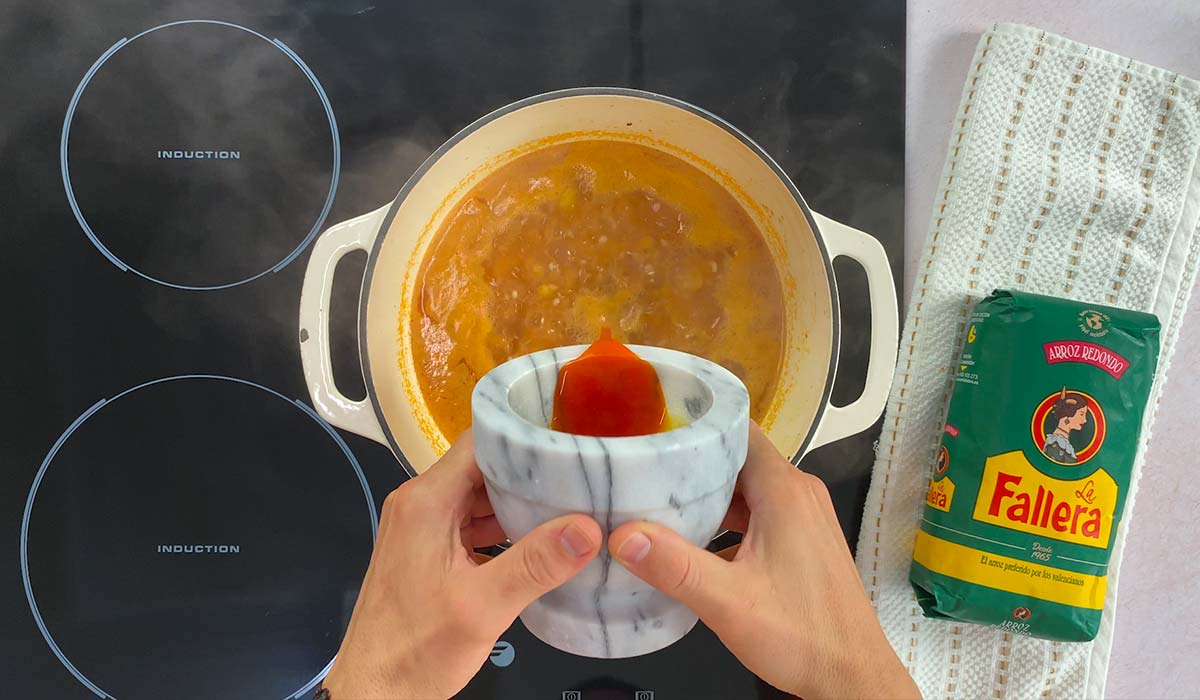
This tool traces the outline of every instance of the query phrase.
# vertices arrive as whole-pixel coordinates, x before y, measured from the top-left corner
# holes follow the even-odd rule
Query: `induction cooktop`
[[[889,252],[898,289],[901,285],[904,3],[890,0],[826,3],[615,0],[587,3],[453,1],[400,7],[278,0],[247,7],[186,0],[143,5],[16,1],[1,8],[0,187],[3,191],[6,333],[3,345],[0,531],[9,533],[0,587],[0,682],[21,698],[307,698],[333,660],[369,557],[383,497],[408,476],[386,447],[330,427],[311,407],[296,342],[300,285],[312,242],[327,226],[389,202],[425,157],[472,119],[517,99],[559,88],[595,85],[639,88],[678,97],[718,114],[757,140],[787,171],[815,209],[877,236]],[[460,697],[470,700],[653,700],[781,697],[743,668],[702,625],[667,650],[634,659],[603,661],[570,656],[541,644],[517,623],[501,637],[489,661]],[[856,540],[878,429],[815,451],[800,465],[828,482],[849,542]],[[844,326],[835,404],[852,401],[861,389],[869,339],[865,276],[850,263],[837,262]],[[331,306],[335,379],[349,397],[365,396],[357,355],[355,311],[365,259],[351,256],[341,262]]]

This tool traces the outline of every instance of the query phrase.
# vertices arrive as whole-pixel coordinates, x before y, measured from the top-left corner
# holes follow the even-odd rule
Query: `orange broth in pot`
[[[619,141],[583,140],[550,146],[519,157],[485,178],[458,202],[435,236],[420,269],[411,317],[399,320],[412,324],[413,352],[420,388],[439,430],[451,440],[470,425],[472,388],[484,374],[507,359],[552,347],[592,342],[600,328],[608,325],[622,342],[666,347],[701,356],[725,366],[747,384],[753,418],[760,421],[770,405],[779,375],[785,339],[784,296],[776,266],[758,228],[730,193],[707,174],[675,156],[651,147]]]

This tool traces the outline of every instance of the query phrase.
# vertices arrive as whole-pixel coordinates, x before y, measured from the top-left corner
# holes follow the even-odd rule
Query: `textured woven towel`
[[[1082,644],[1048,642],[1002,633],[985,627],[923,618],[907,580],[912,549],[970,306],[993,288],[1013,288],[1153,312],[1163,322],[1162,351],[1127,508],[1132,507],[1145,446],[1198,266],[1200,206],[1200,83],[1029,27],[1001,25],[983,36],[968,72],[901,341],[899,360],[873,475],[858,550],[858,567],[890,640],[929,700],[945,698],[1102,698],[1113,628],[1119,566],[1129,519],[1122,521],[1110,568],[1105,615],[1096,641]]]

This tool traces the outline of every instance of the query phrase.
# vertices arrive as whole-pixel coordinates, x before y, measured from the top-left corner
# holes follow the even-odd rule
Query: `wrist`
[[[328,692],[327,700],[401,700],[416,697],[410,690],[398,681],[390,681],[378,674],[360,672],[347,668],[339,668],[337,662],[320,685]]]
[[[906,669],[885,639],[878,648],[845,646],[831,657],[824,672],[815,677],[807,687],[799,687],[789,690],[795,695],[806,700],[832,700],[842,698],[858,698],[864,700],[922,700],[919,691]]]

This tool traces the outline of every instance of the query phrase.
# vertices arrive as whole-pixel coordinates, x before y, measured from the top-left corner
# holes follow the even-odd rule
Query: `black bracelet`
[[[329,691],[323,687],[323,682],[317,685],[315,694],[313,700],[331,700],[331,695]]]

